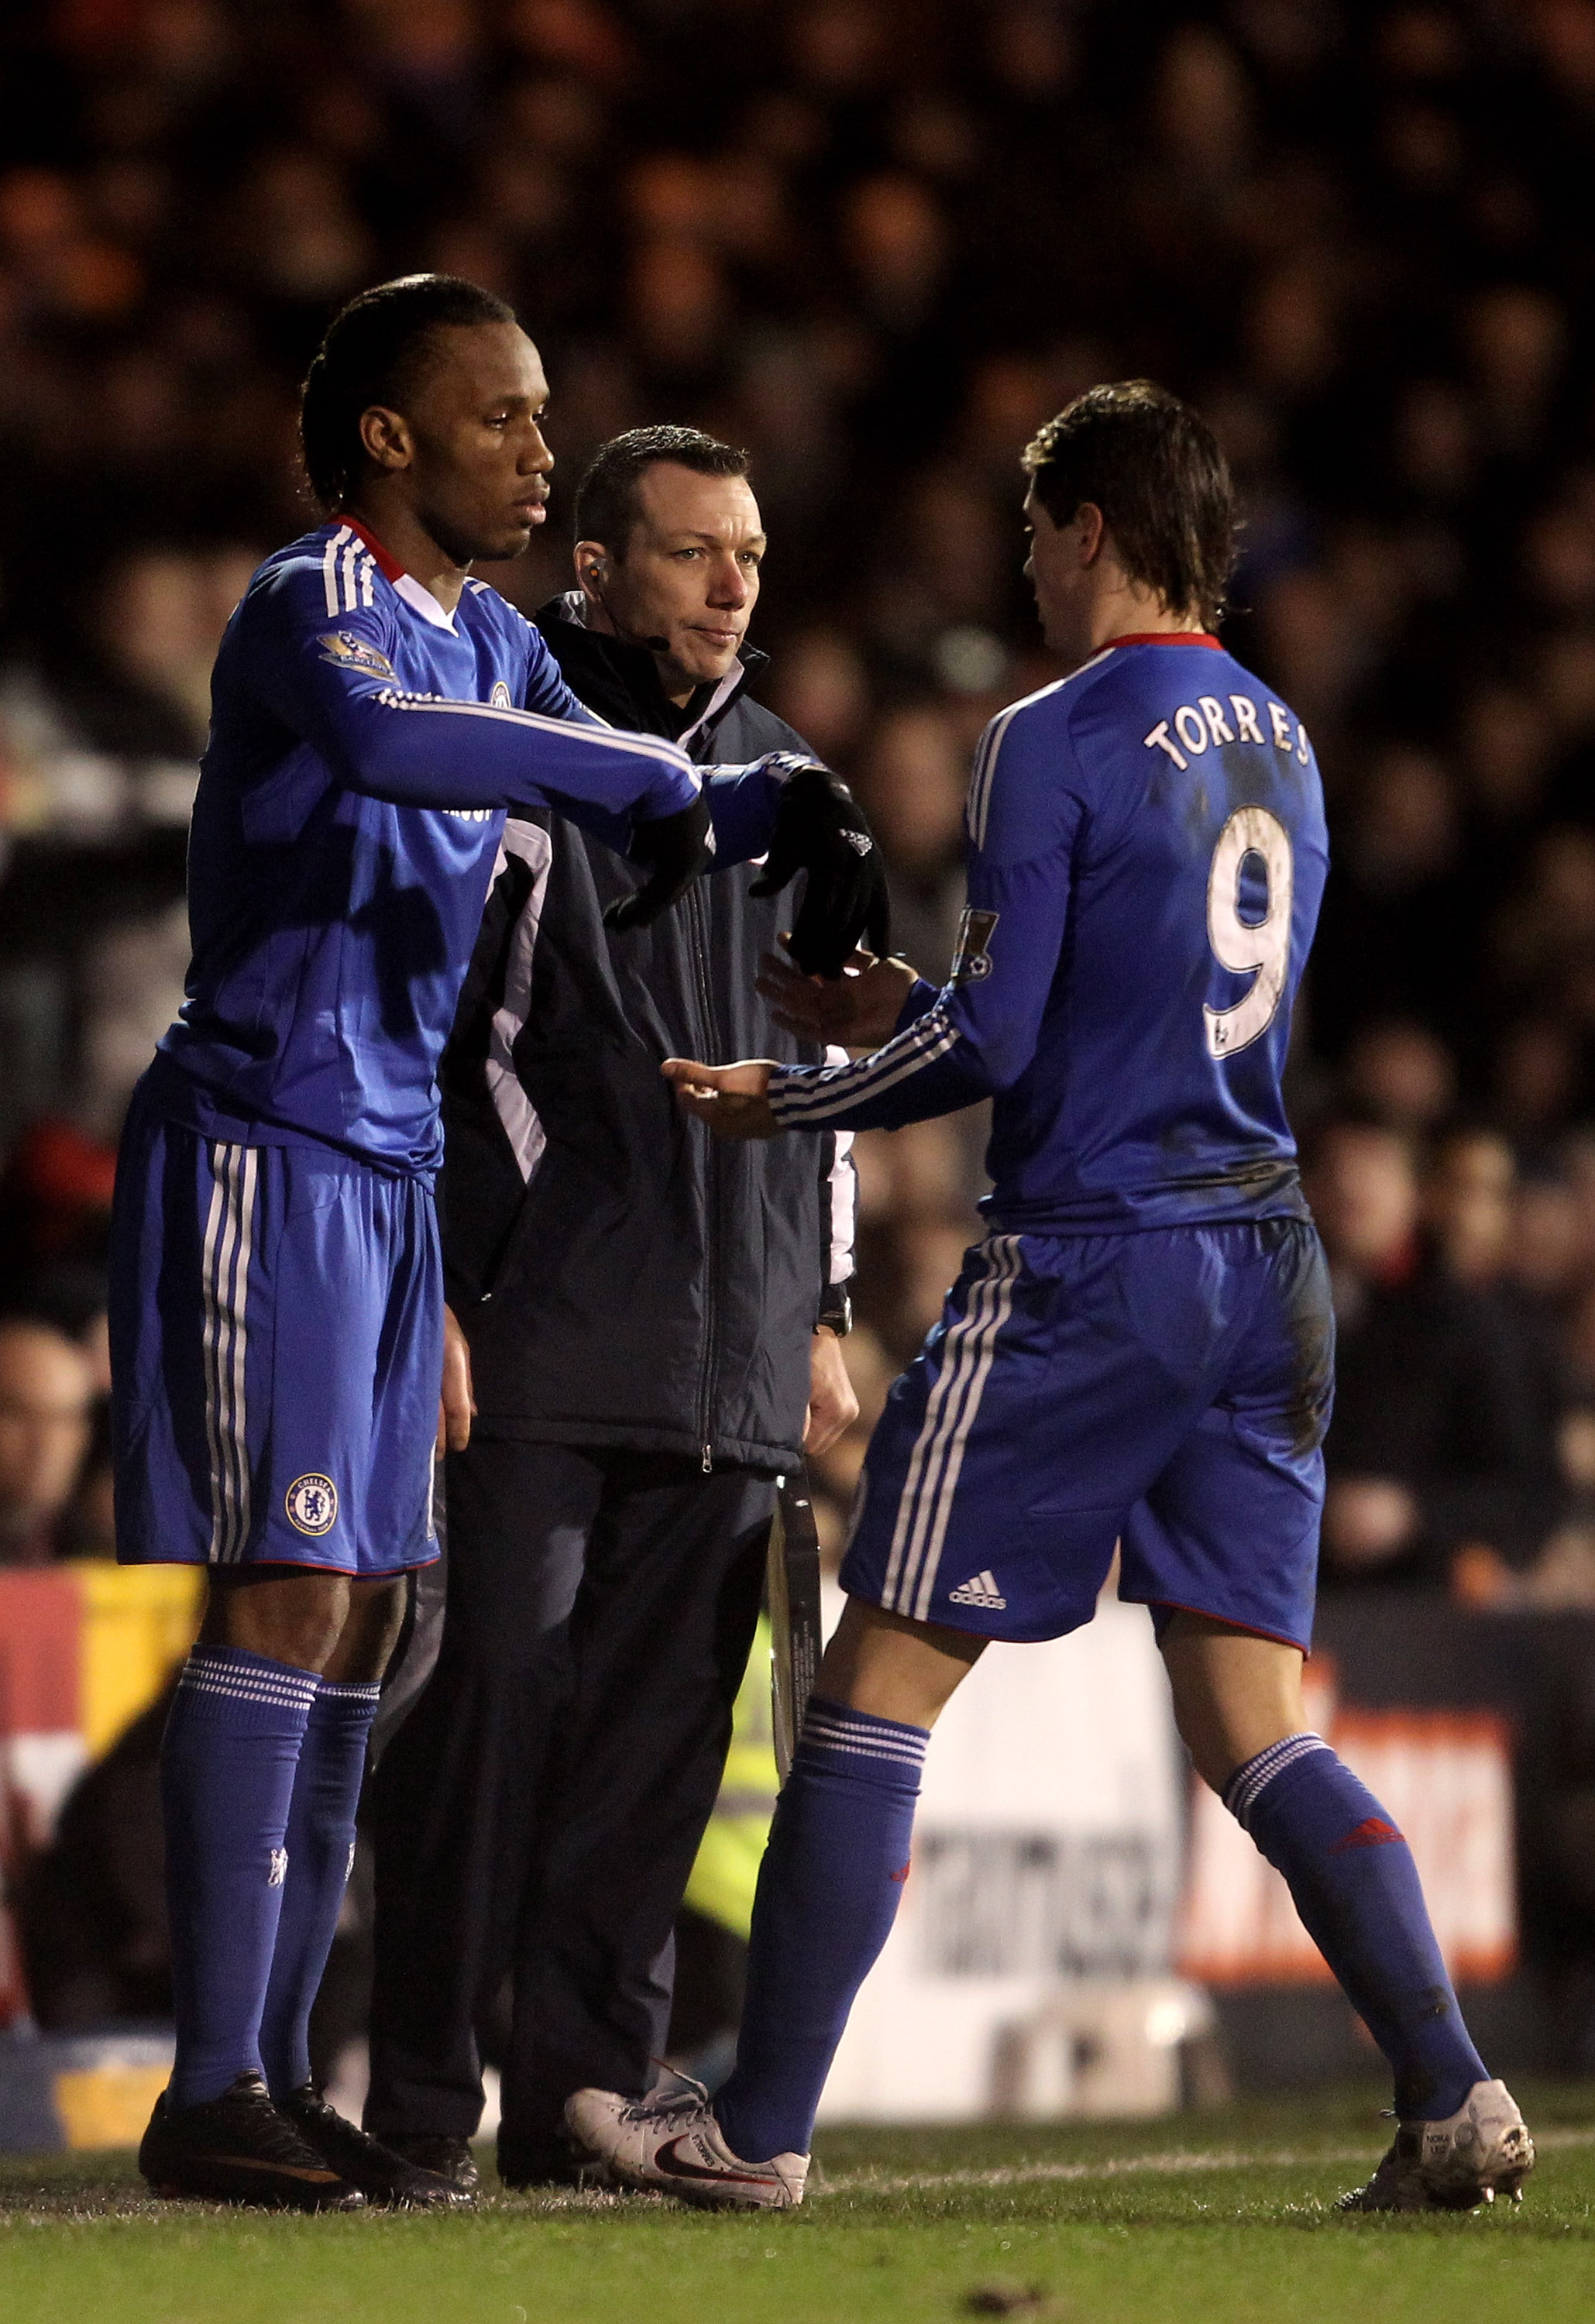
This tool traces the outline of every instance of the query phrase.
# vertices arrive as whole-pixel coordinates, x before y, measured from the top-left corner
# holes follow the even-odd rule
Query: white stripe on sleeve
[[[337,574],[337,558],[340,546],[351,538],[348,526],[342,526],[332,534],[327,542],[322,561],[326,608],[328,615],[336,615],[340,610]]]
[[[821,1126],[831,1113],[843,1111],[865,1098],[877,1096],[927,1066],[954,1046],[960,1034],[947,1018],[945,1003],[937,1002],[909,1028],[869,1057],[814,1077],[803,1072],[779,1074],[770,1083],[770,1105],[775,1118],[788,1127]]]

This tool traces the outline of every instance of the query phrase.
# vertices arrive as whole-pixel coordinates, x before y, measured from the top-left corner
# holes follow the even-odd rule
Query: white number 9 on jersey
[[[1207,891],[1207,927],[1211,949],[1223,968],[1237,973],[1256,973],[1252,989],[1229,1010],[1203,1007],[1208,1052],[1215,1059],[1222,1059],[1249,1046],[1264,1032],[1276,1016],[1286,983],[1289,963],[1294,874],[1289,834],[1275,816],[1258,806],[1246,806],[1231,816],[1220,834],[1211,863]],[[1267,908],[1261,919],[1250,924],[1240,918],[1240,879],[1246,857],[1259,857],[1267,876]]]

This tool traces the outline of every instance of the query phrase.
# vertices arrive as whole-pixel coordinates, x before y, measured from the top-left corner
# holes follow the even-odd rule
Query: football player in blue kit
[[[637,2104],[593,2089],[571,2099],[570,2127],[624,2180],[711,2205],[786,2207],[801,2200],[816,2107],[854,1994],[888,1936],[907,1873],[921,1764],[936,1717],[990,1638],[1047,1639],[1088,1622],[1119,1544],[1120,1596],[1149,1605],[1192,1760],[1288,1883],[1297,1911],[1394,2070],[1398,2135],[1353,2209],[1465,2208],[1521,2188],[1534,2149],[1517,2107],[1468,2038],[1402,1834],[1305,1719],[1300,1671],[1310,1640],[1333,1342],[1329,1286],[1280,1095],[1293,1002],[1314,932],[1328,860],[1319,773],[1302,723],[1212,635],[1232,558],[1233,501],[1222,454],[1196,414],[1145,382],[1093,389],[1042,429],[1027,451],[1029,572],[1047,641],[1071,673],[996,717],[977,752],[967,807],[968,908],[950,982],[939,992],[888,960],[826,988],[769,963],[764,983],[794,1028],[873,1053],[830,1068],[667,1064],[685,1105],[724,1136],[896,1126],[993,1097],[987,1224],[919,1357],[894,1387],[869,1450],[841,1579],[848,1602],[825,1656],[761,1874],[737,2066],[711,2105],[699,2091]]]
[[[139,2156],[144,2177],[163,2191],[315,2209],[451,2202],[456,2191],[344,2122],[312,2085],[306,2034],[353,1856],[355,1814],[379,1683],[402,1620],[405,1572],[437,1555],[429,1504],[433,1444],[469,1434],[469,1372],[457,1329],[447,1340],[432,1181],[442,1155],[436,1074],[511,808],[551,806],[632,856],[649,874],[608,916],[615,941],[671,902],[710,861],[800,853],[857,930],[857,810],[827,818],[826,771],[782,758],[704,774],[671,740],[611,730],[576,703],[534,627],[469,569],[473,559],[520,554],[542,518],[552,460],[541,430],[548,391],[538,353],[503,302],[466,281],[420,275],[364,292],[334,322],[308,376],[300,417],[306,472],[328,520],[264,563],[230,621],[220,650],[189,853],[192,959],[184,1006],[134,1096],[121,1143],[113,1238],[111,1316],[118,1545],[122,1561],[205,1563],[212,1584],[200,1637],[180,1675],[161,1756],[178,2050]]]

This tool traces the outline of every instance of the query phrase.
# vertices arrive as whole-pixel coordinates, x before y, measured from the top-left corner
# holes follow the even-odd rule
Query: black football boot
[[[156,2194],[308,2211],[356,2211],[366,2207],[363,2190],[327,2161],[272,2104],[260,2074],[246,2070],[217,2099],[180,2109],[170,2107],[164,2091],[158,2099],[137,2155],[140,2172]]]
[[[300,2137],[329,2166],[362,2191],[370,2204],[392,2209],[459,2208],[473,2201],[474,2190],[396,2151],[339,2115],[312,2084],[307,2084],[281,2099],[279,2110]]]

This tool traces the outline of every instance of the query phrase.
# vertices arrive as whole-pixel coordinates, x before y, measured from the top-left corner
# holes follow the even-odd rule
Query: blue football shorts
[[[1161,1610],[1186,1609],[1305,1648],[1310,1646],[1323,1480],[1322,1447],[1332,1396],[1333,1324],[1327,1268],[1314,1228],[1295,1219],[1066,1237],[994,1232],[973,1250],[921,1353],[893,1386],[866,1457],[840,1582],[847,1593],[917,1620],[1010,1640],[1049,1639],[1088,1622],[1119,1543],[1121,1597]]]
[[[430,1503],[443,1341],[443,1287],[436,1210],[429,1183],[377,1171],[327,1148],[220,1143],[161,1116],[136,1093],[119,1152],[112,1238],[110,1308],[116,1531],[121,1563],[282,1563],[378,1577],[424,1564],[438,1555]]]

